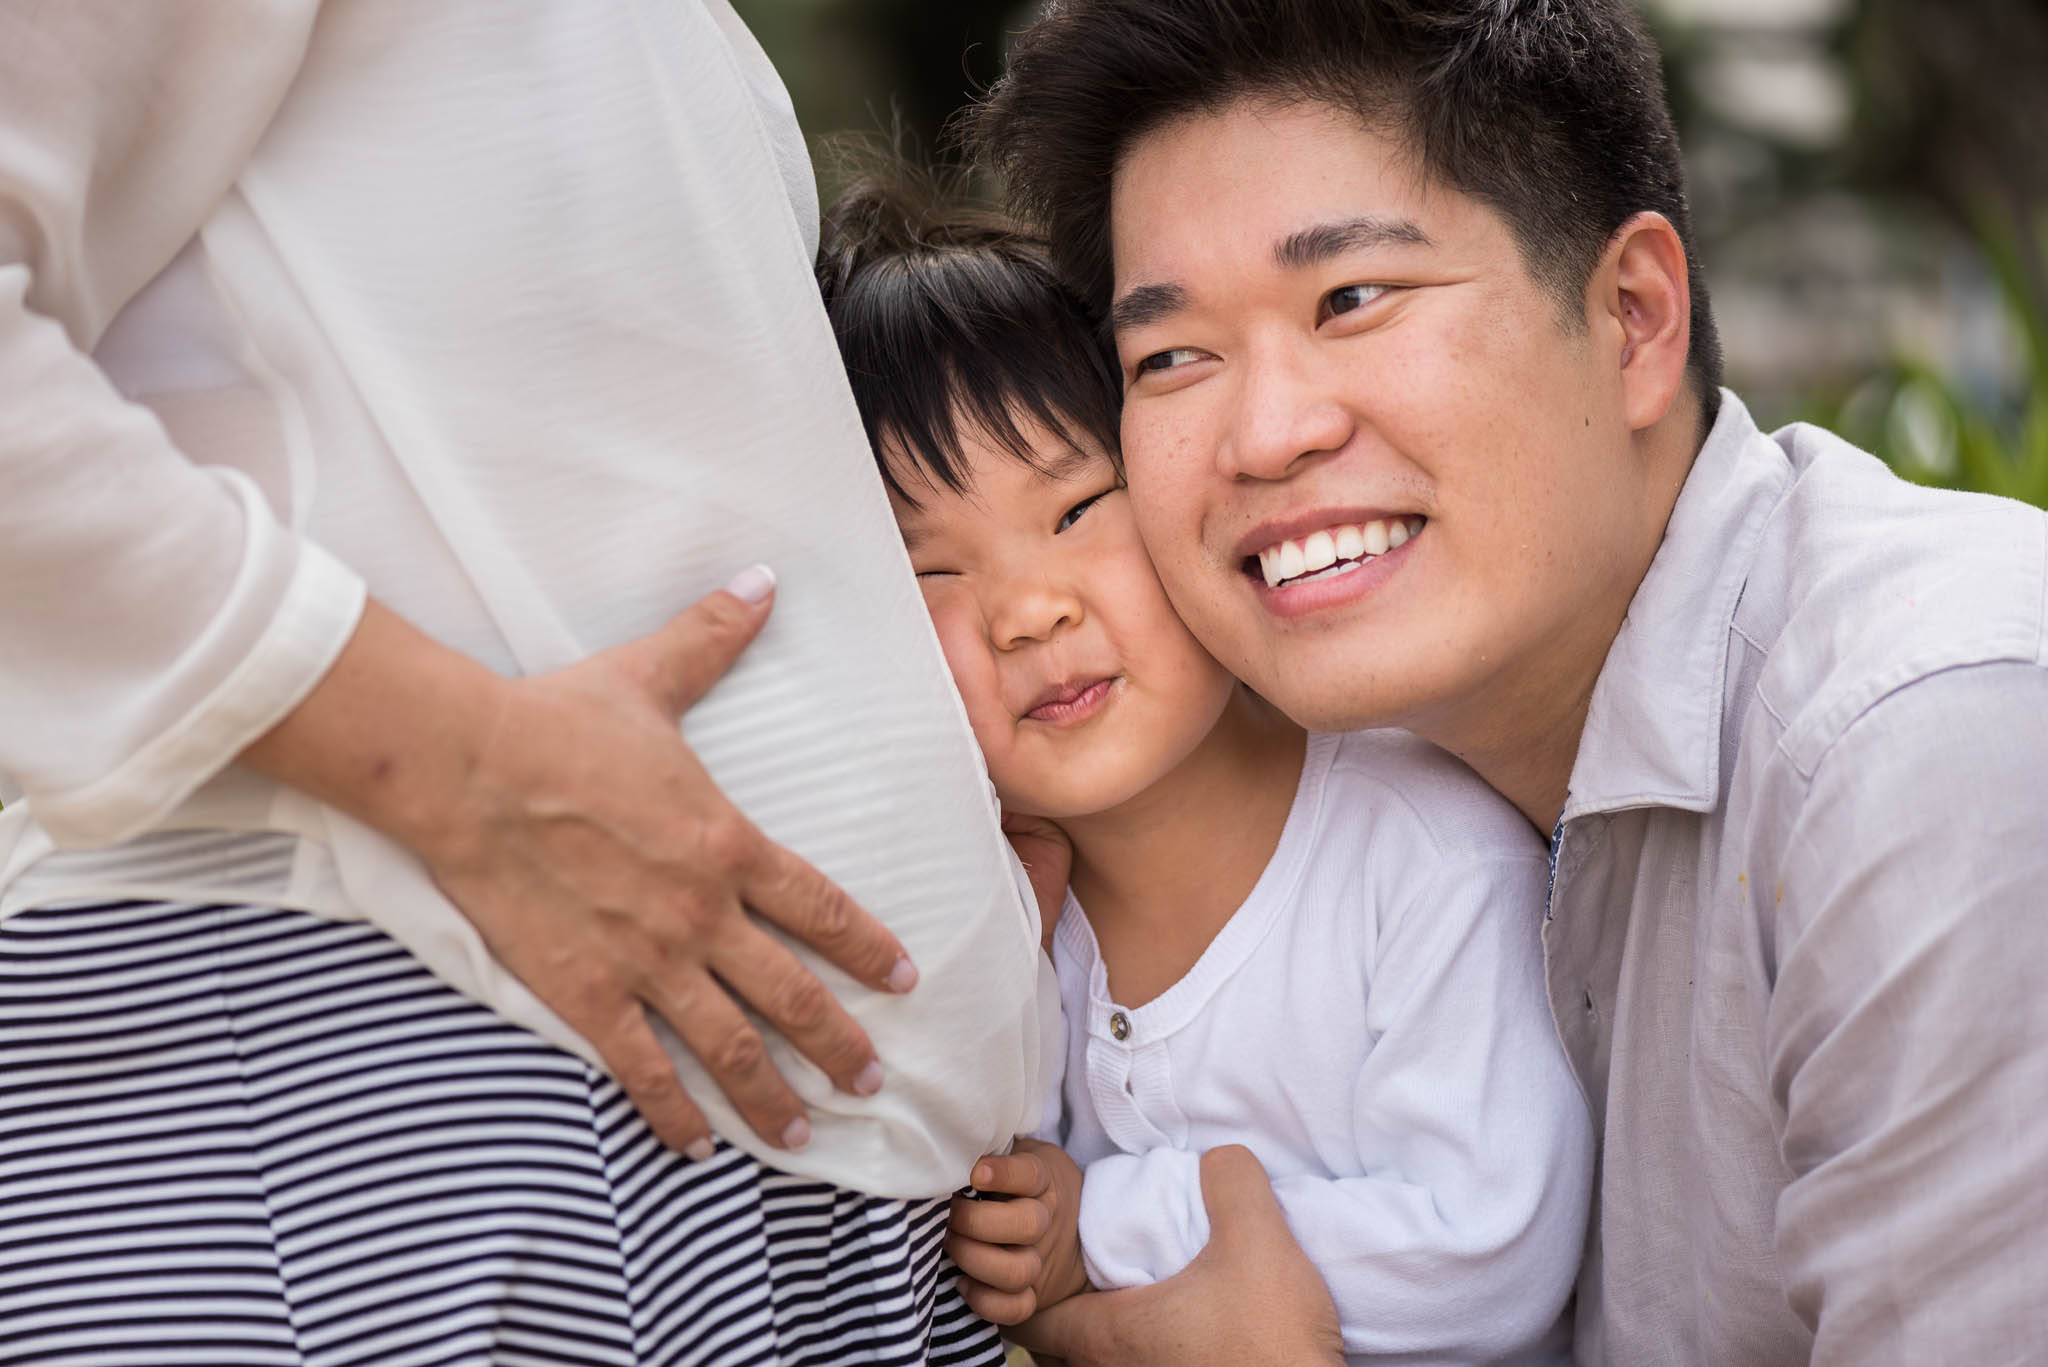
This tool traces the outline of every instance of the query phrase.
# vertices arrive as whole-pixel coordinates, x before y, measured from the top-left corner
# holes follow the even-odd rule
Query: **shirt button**
[[[1116,1040],[1120,1042],[1128,1039],[1130,1034],[1130,1025],[1127,1015],[1120,1010],[1112,1012],[1109,1021],[1111,1033]]]

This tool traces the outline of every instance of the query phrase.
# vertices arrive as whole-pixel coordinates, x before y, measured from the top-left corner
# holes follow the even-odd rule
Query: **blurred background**
[[[1921,482],[2002,492],[2048,507],[2048,0],[1640,0],[1667,56],[1668,84],[1690,161],[1696,227],[1728,356],[1728,378],[1766,428],[1799,418],[1827,423]],[[1007,36],[1030,23],[1036,0],[733,0],[780,68],[812,142],[840,130],[901,131],[914,147],[937,147],[949,116],[1000,74]],[[821,192],[836,189],[829,158],[820,157]]]

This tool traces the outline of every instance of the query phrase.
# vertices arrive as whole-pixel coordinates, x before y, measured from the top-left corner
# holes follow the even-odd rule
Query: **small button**
[[[1130,1025],[1127,1015],[1120,1010],[1112,1012],[1109,1023],[1112,1035],[1119,1042],[1127,1040],[1130,1034]]]

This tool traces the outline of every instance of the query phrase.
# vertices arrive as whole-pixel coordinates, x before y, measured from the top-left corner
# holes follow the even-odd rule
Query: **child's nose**
[[[1026,644],[1048,640],[1061,630],[1078,624],[1084,615],[1078,598],[1046,579],[1038,578],[1011,583],[991,624],[991,634],[998,649],[1013,649]]]

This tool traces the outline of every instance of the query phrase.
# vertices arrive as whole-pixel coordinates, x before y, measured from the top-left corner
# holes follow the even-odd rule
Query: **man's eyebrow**
[[[1187,308],[1190,296],[1184,287],[1173,284],[1146,284],[1133,287],[1115,301],[1110,311],[1111,331],[1120,331],[1160,322]]]
[[[1434,244],[1426,232],[1411,220],[1365,216],[1312,226],[1289,235],[1274,245],[1274,259],[1283,270],[1298,270],[1317,265],[1348,252],[1392,244],[1427,246]],[[1111,329],[1116,332],[1160,322],[1189,307],[1190,297],[1184,286],[1162,283],[1135,286],[1116,299],[1109,313]]]
[[[1411,220],[1362,217],[1317,225],[1292,234],[1275,244],[1274,259],[1283,270],[1298,270],[1318,265],[1348,252],[1392,244],[1431,246],[1431,238]]]

